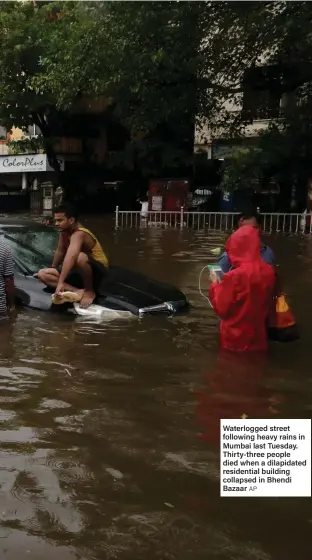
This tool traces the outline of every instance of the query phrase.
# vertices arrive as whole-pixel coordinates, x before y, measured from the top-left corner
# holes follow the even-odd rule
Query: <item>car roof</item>
[[[23,227],[27,227],[31,229],[49,229],[49,227],[41,223],[34,220],[28,219],[11,218],[3,217],[0,216],[0,228],[5,228],[6,226]]]

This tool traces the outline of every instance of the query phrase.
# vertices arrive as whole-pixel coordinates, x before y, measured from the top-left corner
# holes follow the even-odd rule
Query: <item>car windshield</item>
[[[36,272],[40,269],[49,266],[53,258],[53,254],[57,246],[59,235],[57,231],[52,228],[44,227],[43,228],[19,227],[2,226],[1,231],[10,247],[14,257],[21,265],[28,269],[30,273]]]

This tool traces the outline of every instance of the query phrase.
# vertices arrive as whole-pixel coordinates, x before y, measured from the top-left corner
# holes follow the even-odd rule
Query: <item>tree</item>
[[[9,129],[14,125],[26,128],[31,121],[41,128],[49,158],[57,166],[52,139],[53,120],[57,119],[59,110],[70,111],[78,98],[84,95],[113,97],[115,104],[115,116],[129,128],[133,145],[141,148],[137,151],[146,158],[146,146],[155,156],[155,163],[159,165],[159,152],[168,159],[176,160],[179,150],[185,158],[185,145],[191,155],[195,104],[194,67],[198,44],[193,21],[199,13],[187,5],[153,3],[148,8],[142,3],[62,2],[1,3],[0,21],[2,28],[0,63],[1,68],[0,105],[0,119]],[[178,149],[169,158],[167,136],[177,138]],[[145,141],[144,150],[141,149],[143,137]]]
[[[188,155],[192,155],[192,140],[195,122],[201,128],[209,121],[211,131],[216,134],[221,131],[223,135],[242,134],[248,121],[247,117],[229,110],[227,102],[230,96],[232,105],[240,101],[244,85],[243,79],[247,69],[257,67],[264,52],[275,53],[283,37],[285,20],[285,2],[279,2],[154,2],[88,2],[76,4],[77,21],[71,27],[66,40],[66,56],[51,43],[51,50],[43,61],[45,70],[36,81],[40,88],[51,90],[61,106],[69,108],[75,95],[79,96],[83,91],[92,95],[104,94],[115,101],[115,115],[130,129],[132,149],[135,145],[140,153],[153,158],[154,167],[162,167],[165,157],[177,164]],[[184,141],[172,151],[166,136],[172,138],[174,134]]]
[[[71,26],[66,42],[66,57],[50,42],[50,52],[42,61],[45,71],[36,78],[36,87],[51,91],[58,100],[58,106],[69,110],[74,100],[85,93],[92,96],[103,95],[114,100],[114,116],[130,130],[131,143],[130,150],[135,153],[136,166],[154,168],[178,165],[188,157],[190,164],[193,148],[194,123],[196,106],[196,65],[199,40],[196,24],[200,8],[186,3],[131,2],[125,3],[88,2],[76,4],[77,23]]]
[[[231,111],[233,104],[240,103],[246,82],[246,70],[262,66],[264,59],[275,71],[262,73],[260,88],[266,85],[282,92],[293,89],[299,92],[302,100],[309,98],[311,71],[311,10],[309,2],[197,2],[56,2],[0,2],[0,21],[2,28],[0,58],[0,119],[8,126],[27,126],[30,120],[40,125],[49,156],[53,161],[53,130],[60,111],[70,112],[82,96],[104,96],[111,101],[109,113],[129,130],[130,142],[128,153],[132,152],[136,166],[148,170],[181,165],[181,161],[191,163],[194,125],[204,128],[209,120],[211,135],[243,136],[251,117],[247,113]],[[280,124],[275,125],[284,134]]]
[[[279,115],[271,124],[268,130],[259,135],[258,142],[243,152],[236,152],[226,168],[223,178],[223,187],[234,188],[238,185],[247,187],[251,184],[264,184],[271,180],[278,182],[282,188],[282,198],[290,200],[290,192],[293,186],[296,186],[297,203],[300,208],[305,208],[307,182],[312,174],[312,52],[312,5],[308,2],[293,3],[281,3],[274,19],[275,35],[278,39],[275,49],[271,50],[267,58],[267,65],[266,83],[261,86],[278,92],[282,99],[282,107]]]
[[[42,63],[42,58],[50,50],[50,46],[60,34],[60,26],[62,30],[62,41],[66,41],[66,26],[69,22],[69,16],[75,13],[66,2],[66,10],[67,20],[59,22],[54,16],[58,11],[58,6],[51,6],[51,2],[0,2],[0,24],[1,28],[0,41],[0,122],[9,130],[15,126],[27,131],[29,124],[36,124],[41,130],[42,138],[38,140],[38,145],[43,144],[51,166],[59,172],[59,165],[53,147],[53,124],[58,117],[57,108],[58,100],[50,89],[36,88],[36,78],[43,72]]]

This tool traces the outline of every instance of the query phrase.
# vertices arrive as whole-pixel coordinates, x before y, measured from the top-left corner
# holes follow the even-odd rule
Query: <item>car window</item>
[[[49,262],[47,262],[47,259],[44,254],[38,253],[31,249],[27,248],[16,240],[12,238],[7,235],[4,235],[5,242],[7,243],[11,250],[13,255],[14,260],[24,268],[28,270],[30,274],[33,274],[39,270],[46,267]]]
[[[50,265],[58,242],[59,234],[51,228],[37,229],[10,227],[2,226],[0,234],[3,234],[6,242],[9,246],[13,254],[14,259],[27,269],[31,274]]]
[[[22,244],[26,247],[34,250],[46,255],[49,259],[57,247],[59,236],[58,232],[52,228],[34,229],[19,227],[6,227],[4,226],[0,229],[11,238]]]

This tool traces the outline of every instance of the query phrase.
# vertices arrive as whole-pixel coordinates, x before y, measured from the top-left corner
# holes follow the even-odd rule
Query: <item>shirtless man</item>
[[[80,302],[81,308],[87,308],[92,304],[96,296],[96,292],[98,285],[106,274],[108,269],[108,261],[99,242],[92,232],[82,226],[78,221],[77,215],[75,211],[70,205],[64,204],[54,209],[54,219],[55,225],[60,233],[59,243],[54,255],[52,267],[40,270],[37,275],[41,282],[50,287],[55,288],[55,303],[62,303],[70,300],[64,299],[63,292],[71,292],[75,294],[75,301]],[[83,289],[79,289],[66,281],[71,273],[78,273],[83,284]],[[58,270],[62,263],[61,271]]]

